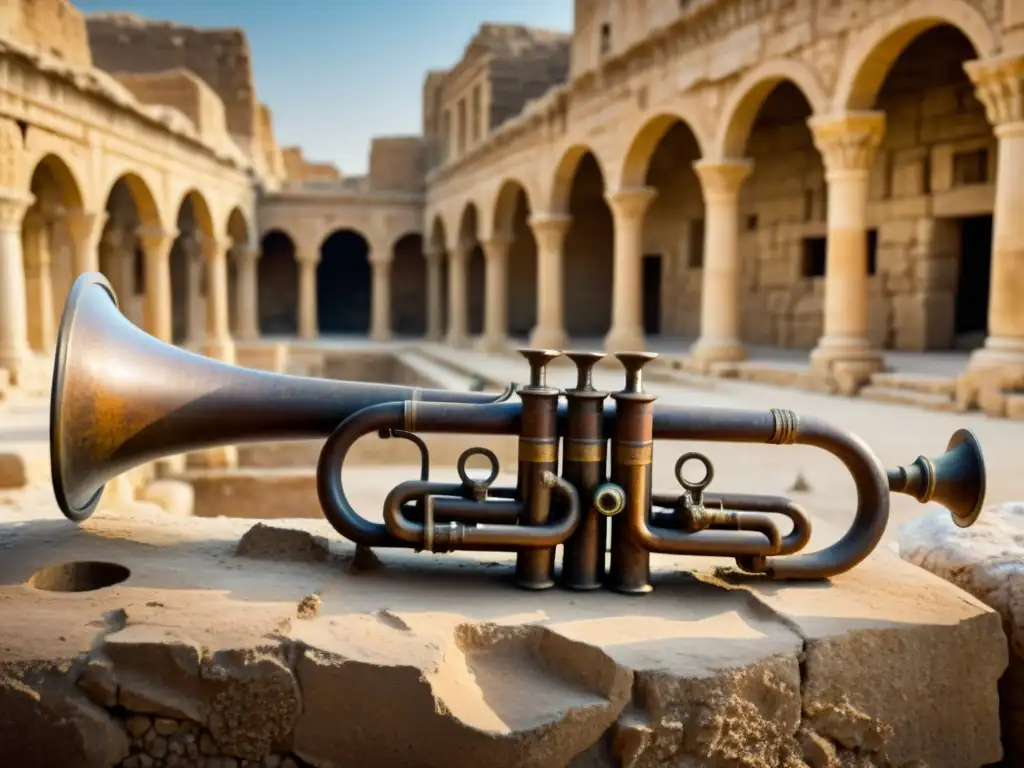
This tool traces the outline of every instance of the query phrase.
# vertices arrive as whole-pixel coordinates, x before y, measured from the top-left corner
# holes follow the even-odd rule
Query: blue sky
[[[198,26],[244,28],[251,43],[258,95],[273,110],[277,140],[283,145],[301,144],[309,160],[334,161],[347,176],[365,172],[370,139],[375,135],[419,133],[421,122],[421,86],[427,69],[449,67],[457,61],[478,26],[484,21],[521,23],[569,32],[572,24],[572,0],[301,0],[72,0],[81,11],[121,11]]]

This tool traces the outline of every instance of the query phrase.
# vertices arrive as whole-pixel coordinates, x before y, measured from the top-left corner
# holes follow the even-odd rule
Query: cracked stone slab
[[[903,558],[957,586],[998,613],[1007,639],[1009,659],[1007,669],[1001,683],[1002,725],[1008,765],[1024,765],[1024,502],[1010,502],[986,509],[970,529],[960,529],[951,522],[948,515],[937,513],[923,515],[903,525],[900,530],[899,549]]]
[[[821,586],[742,580],[712,560],[655,558],[653,594],[638,598],[607,593],[525,592],[510,585],[512,559],[503,555],[430,555],[381,550],[374,569],[350,568],[356,552],[320,520],[264,524],[257,558],[238,543],[257,521],[181,518],[141,510],[100,514],[79,528],[62,520],[31,518],[0,528],[1,697],[0,754],[20,766],[151,764],[140,757],[173,748],[227,759],[332,766],[523,766],[584,768],[666,766],[777,767],[906,766],[916,759],[933,768],[972,768],[1000,758],[996,682],[1004,670],[1006,649],[998,615],[964,592],[883,550],[851,574]],[[72,593],[41,591],[30,584],[34,572],[60,562],[109,561],[131,569],[131,578],[101,590]],[[21,733],[50,734],[26,750],[19,743]],[[310,596],[317,597],[317,611],[302,611]]]

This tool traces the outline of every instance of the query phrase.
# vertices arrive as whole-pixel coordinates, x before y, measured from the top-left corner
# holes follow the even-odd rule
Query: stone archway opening
[[[701,155],[697,140],[692,130],[682,120],[673,120],[662,128],[663,134],[654,146],[647,163],[644,184],[657,192],[644,217],[644,248],[641,290],[643,329],[646,336],[669,335],[695,338],[699,334],[705,221],[703,195],[693,164]]]
[[[991,278],[992,229],[997,140],[963,65],[978,54],[964,32],[946,23],[925,30],[908,43],[892,64],[877,93],[873,107],[886,114],[886,131],[880,151],[885,159],[883,178],[876,170],[872,192],[879,215],[869,225],[869,267],[877,267],[879,276],[872,290],[871,333],[874,344],[895,349],[972,349],[983,345],[986,336]]]
[[[47,155],[35,166],[30,181],[30,190],[35,200],[24,216],[22,227],[22,256],[24,266],[29,349],[36,352],[49,353],[55,346],[57,328],[66,298],[75,279],[73,245],[66,219],[67,215],[79,211],[82,204],[81,193],[67,165],[55,155]]]
[[[244,328],[239,310],[244,303],[255,297],[244,298],[239,295],[240,290],[249,289],[240,278],[240,274],[245,268],[243,261],[252,258],[248,227],[244,215],[240,209],[234,208],[229,216],[227,227],[227,234],[231,244],[231,250],[227,261],[228,303],[229,326],[236,336],[241,336],[251,329]]]
[[[120,310],[132,323],[140,327],[147,327],[146,293],[147,281],[145,258],[138,234],[140,227],[159,226],[152,194],[140,178],[129,174],[119,178],[112,185],[105,204],[106,221],[99,245],[99,259],[100,269],[110,282],[117,296]]]
[[[297,261],[295,243],[289,235],[279,230],[271,230],[263,236],[261,244],[261,255],[258,263],[257,276],[258,313],[260,334],[266,336],[296,336],[298,331],[299,287],[299,266]]]
[[[177,344],[197,345],[205,338],[207,293],[204,244],[202,239],[208,235],[203,232],[200,223],[199,203],[191,193],[184,198],[178,211],[177,224],[178,236],[173,243],[170,254],[171,301],[172,307],[172,343]]]
[[[391,294],[392,330],[395,335],[421,337],[425,335],[427,323],[427,268],[423,250],[423,237],[418,233],[409,233],[399,238],[393,248],[393,263],[391,269]]]
[[[564,288],[565,328],[569,336],[590,339],[603,338],[611,326],[614,246],[613,216],[605,199],[605,180],[596,158],[589,150],[581,155],[569,186],[568,209],[571,220],[564,244]]]
[[[467,314],[467,331],[472,338],[481,335],[484,330],[486,306],[486,258],[481,244],[478,240],[469,252],[466,268]]]
[[[752,171],[741,187],[739,220],[740,288],[739,292],[740,330],[744,342],[754,345],[811,350],[823,333],[825,260],[827,237],[827,197],[823,162],[807,122],[813,111],[804,93],[790,80],[779,81],[761,102],[746,140],[746,155],[752,162]],[[873,258],[869,256],[869,273],[874,274]]]
[[[508,333],[511,338],[527,338],[537,322],[537,244],[529,223],[531,205],[525,188],[517,181],[508,181],[503,186],[498,197],[494,219],[494,228],[497,233],[511,237],[507,259],[507,285],[508,294],[507,309]]]
[[[427,290],[436,290],[436,299],[438,303],[436,320],[437,326],[434,330],[437,338],[443,338],[448,329],[448,289],[449,285],[448,243],[446,229],[443,221],[439,215],[434,220],[430,236],[430,251],[437,260],[437,273],[432,279],[428,273]],[[432,287],[430,282],[433,278],[437,281],[437,285]]]
[[[320,248],[320,261],[317,268],[317,309],[318,327],[321,335],[353,334],[369,334],[371,321],[372,281],[372,268],[369,260],[370,248],[367,239],[359,232],[349,229],[342,229],[334,232],[325,239]]]

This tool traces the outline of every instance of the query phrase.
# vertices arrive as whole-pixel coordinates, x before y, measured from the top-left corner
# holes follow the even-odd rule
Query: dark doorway
[[[662,260],[660,254],[648,254],[643,257],[643,322],[645,335],[659,335],[661,327],[661,300]]]
[[[266,234],[262,242],[261,255],[258,264],[258,303],[259,325],[261,335],[294,335],[298,333],[299,267],[295,257],[294,243],[286,233],[275,230]]]
[[[992,236],[992,215],[963,218],[960,222],[960,264],[955,306],[954,330],[957,348],[981,346],[984,342],[987,328],[991,266]]]
[[[372,280],[368,243],[362,235],[350,230],[342,230],[332,234],[321,246],[321,258],[317,270],[317,309],[318,327],[320,334],[339,334],[368,333],[370,328]]]

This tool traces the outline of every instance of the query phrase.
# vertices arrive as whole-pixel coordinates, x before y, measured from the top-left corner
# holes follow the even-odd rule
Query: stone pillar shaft
[[[187,270],[186,274],[187,302],[187,339],[192,344],[201,344],[206,340],[209,322],[210,304],[208,297],[210,292],[209,264],[204,257],[204,244],[190,237],[182,244],[186,252]],[[205,298],[203,288],[204,281],[206,285]]]
[[[824,333],[811,357],[812,366],[823,373],[831,373],[836,362],[856,364],[858,370],[851,385],[855,389],[883,365],[881,355],[871,347],[868,337],[868,313],[869,283],[867,259],[867,209],[870,175],[877,149],[883,137],[885,125],[884,114],[877,112],[862,112],[812,118],[809,123],[817,147],[823,156],[828,193],[828,222],[825,288]]]
[[[461,242],[449,253],[448,290],[448,301],[449,305],[447,343],[453,346],[463,346],[468,343],[467,267],[472,247],[471,243]]]
[[[501,351],[508,346],[508,257],[511,239],[508,235],[498,234],[483,243],[486,265],[485,304],[485,326],[481,346],[488,351]]]
[[[564,328],[563,249],[566,235],[571,223],[571,216],[556,214],[533,215],[529,223],[537,245],[537,324],[530,335],[530,346],[540,348],[565,349],[568,345],[568,337]]]
[[[607,198],[614,220],[614,258],[612,312],[611,327],[605,339],[605,348],[611,353],[623,351],[641,351],[646,347],[642,320],[643,306],[642,279],[645,215],[656,194],[654,189],[646,187],[621,189]]]
[[[300,338],[307,340],[312,340],[318,337],[317,303],[317,270],[318,262],[316,258],[312,258],[296,254],[299,267],[299,290],[298,325]]]
[[[739,195],[742,184],[752,170],[752,164],[744,159],[715,163],[699,161],[694,166],[702,187],[705,206],[705,229],[701,305],[701,336],[691,352],[698,359],[708,361],[738,361],[746,357],[740,336],[740,293],[742,264],[739,249]]]
[[[425,254],[427,283],[427,338],[437,342],[443,338],[443,308],[442,271],[445,255],[444,251],[430,251]]]
[[[238,314],[237,318],[239,338],[246,340],[254,340],[259,338],[258,297],[258,265],[259,251],[252,251],[244,248],[238,252],[237,265],[237,281],[236,285]]]
[[[26,210],[33,202],[32,198],[8,190],[0,191],[0,369],[6,370],[12,383],[19,384],[28,354],[28,328],[24,260],[22,250],[22,225]]]
[[[231,242],[205,238],[202,243],[206,266],[206,294],[207,324],[204,351],[208,356],[230,363],[234,363],[234,345],[230,334],[227,257]]]
[[[391,276],[392,258],[371,257],[372,279],[371,318],[371,340],[382,341],[390,339],[392,334],[391,321]]]
[[[25,263],[25,281],[27,295],[31,297],[29,304],[29,338],[32,348],[40,352],[48,352],[55,346],[56,334],[50,229],[50,223],[41,209],[34,207],[26,213],[24,221],[26,254]]]
[[[65,223],[72,242],[73,264],[74,278],[85,272],[100,272],[99,247],[100,239],[108,217],[106,211],[97,213],[83,210],[68,212],[65,217]]]
[[[173,324],[170,264],[170,253],[177,234],[156,228],[141,228],[138,233],[145,260],[145,323],[147,331],[155,337],[169,344],[173,342]]]

